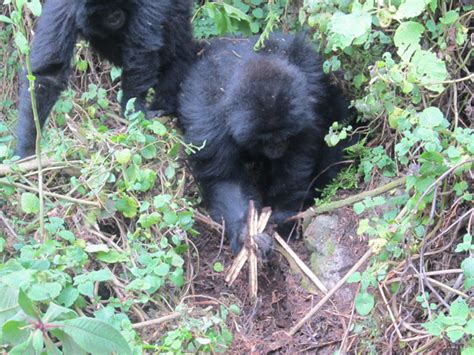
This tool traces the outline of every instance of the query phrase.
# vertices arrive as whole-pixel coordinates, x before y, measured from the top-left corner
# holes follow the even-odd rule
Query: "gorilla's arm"
[[[42,15],[39,19],[31,50],[31,62],[33,74],[35,78],[35,89],[38,113],[41,126],[43,126],[53,106],[62,90],[66,89],[71,61],[78,33],[75,20],[76,6],[74,1],[62,0],[48,0],[44,6]],[[21,157],[33,155],[35,150],[36,131],[34,122],[28,81],[24,72],[21,76],[19,115],[16,132],[18,139],[15,154]]]
[[[296,147],[290,147],[284,158],[274,162],[272,168],[272,181],[268,191],[268,199],[274,210],[272,217],[272,221],[280,225],[289,217],[297,213],[301,207],[303,202],[312,196],[310,190],[316,163],[314,157],[320,146],[313,140],[312,145],[305,144],[305,139],[297,139],[296,137],[295,141],[299,140]]]
[[[135,105],[135,110],[146,112],[146,96],[148,89],[152,87],[156,82],[159,69],[161,65],[160,50],[164,47],[163,30],[163,21],[159,20],[164,18],[164,14],[162,13],[165,8],[159,1],[143,1],[142,5],[136,7],[130,15],[129,31],[127,35],[126,42],[124,47],[123,60],[122,85],[123,95],[121,105],[124,112],[127,102],[132,98],[136,98]]]
[[[230,241],[231,251],[235,253],[239,252],[243,244],[247,231],[247,220],[249,200],[253,199],[256,203],[256,207],[260,207],[260,201],[255,187],[243,178],[231,178],[224,180],[217,179],[211,183],[206,183],[202,186],[208,203],[211,216],[215,221],[220,222],[224,219],[225,225],[225,231]]]

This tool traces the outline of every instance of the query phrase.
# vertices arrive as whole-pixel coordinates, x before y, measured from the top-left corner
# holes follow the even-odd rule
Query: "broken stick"
[[[361,258],[346,274],[312,309],[289,331],[289,335],[293,336],[304,324],[312,318],[319,309],[321,309],[324,304],[331,298],[333,294],[343,286],[349,277],[361,267],[373,254],[372,250],[368,250]]]
[[[236,279],[245,263],[249,260],[249,284],[251,297],[256,297],[258,290],[258,281],[257,259],[256,252],[258,247],[254,240],[254,236],[263,232],[269,220],[271,213],[271,208],[263,208],[259,219],[253,202],[254,201],[249,201],[249,211],[247,224],[248,226],[248,234],[246,239],[247,241],[235,259],[225,279],[228,284],[232,285]]]
[[[311,270],[298,256],[290,247],[279,234],[275,232],[273,236],[274,238],[286,252],[294,261],[305,275],[316,285],[316,287],[326,294],[328,290],[325,286],[317,277]]]

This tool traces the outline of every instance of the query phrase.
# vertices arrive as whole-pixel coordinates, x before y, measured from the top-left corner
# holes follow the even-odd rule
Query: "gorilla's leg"
[[[42,15],[39,20],[31,51],[31,59],[32,71],[35,78],[35,85],[36,103],[40,125],[43,126],[53,106],[62,90],[66,88],[73,51],[77,36],[77,30],[75,21],[76,5],[67,0],[50,0],[45,3]],[[34,154],[35,148],[36,133],[28,81],[24,73],[20,81],[20,93],[19,116],[16,130],[18,139],[15,154],[21,157],[25,157]]]

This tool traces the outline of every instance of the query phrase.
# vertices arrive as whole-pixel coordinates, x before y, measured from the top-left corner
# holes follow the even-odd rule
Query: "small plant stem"
[[[78,204],[94,207],[100,208],[102,207],[101,203],[93,201],[83,200],[70,197],[67,196],[45,191],[47,192],[43,192],[45,197],[46,196]],[[39,193],[39,190],[36,188],[21,184],[7,181],[0,179],[0,185],[9,186],[18,188],[33,192]]]
[[[31,60],[28,47],[28,51],[25,51],[24,56],[27,73],[28,85],[31,100],[31,104],[36,132],[35,149],[35,153],[37,161],[38,171],[38,186],[39,208],[40,235],[43,242],[47,240],[47,236],[45,228],[45,216],[44,201],[43,178],[42,160],[41,153],[41,148],[40,144],[41,140],[41,126],[38,114],[35,87],[35,79],[32,68]],[[28,38],[26,28],[21,18],[18,22],[19,31],[23,34],[25,38]],[[23,9],[17,9],[23,16],[24,14]]]

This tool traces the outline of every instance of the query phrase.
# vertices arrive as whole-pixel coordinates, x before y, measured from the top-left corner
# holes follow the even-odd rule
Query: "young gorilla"
[[[305,41],[303,36],[280,35],[275,35],[265,42],[265,47],[256,53],[253,49],[256,39],[219,39],[212,41],[199,61],[193,66],[184,82],[180,99],[179,112],[187,143],[205,147],[189,157],[194,174],[201,186],[213,219],[219,221],[224,218],[226,231],[231,243],[231,249],[235,254],[240,250],[245,237],[248,202],[252,198],[259,207],[271,206],[273,210],[273,222],[281,226],[285,220],[313,201],[315,188],[323,186],[335,176],[338,168],[329,166],[342,158],[342,148],[328,148],[324,141],[324,137],[333,121],[344,121],[348,114],[348,103],[342,98],[340,90],[330,84],[329,77],[323,74],[319,57]],[[267,237],[256,240],[264,255],[271,247]]]
[[[129,99],[136,98],[135,109],[145,111],[145,100],[148,89],[154,88],[157,94],[149,110],[162,110],[161,114],[173,113],[176,109],[179,86],[194,58],[192,31],[190,20],[192,0],[47,0],[37,26],[31,53],[32,70],[36,78],[35,85],[39,118],[42,127],[62,90],[66,88],[74,49],[78,36],[85,38],[99,54],[114,64],[123,68],[122,77],[123,98],[121,103],[123,111]],[[34,154],[36,133],[26,77],[23,75],[20,92],[19,117],[17,128],[18,143],[16,149],[16,155],[23,157]]]

